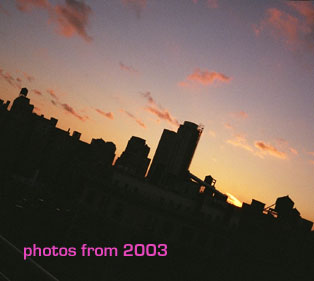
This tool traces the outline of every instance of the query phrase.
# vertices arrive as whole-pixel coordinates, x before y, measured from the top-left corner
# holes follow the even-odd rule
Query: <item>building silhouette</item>
[[[31,99],[27,98],[28,91],[27,88],[22,88],[19,95],[14,101],[12,106],[11,111],[12,112],[19,114],[29,114],[33,112],[34,106],[30,104],[30,100]]]
[[[91,144],[80,140],[81,134],[77,131],[66,131],[57,127],[57,119],[36,115],[24,88],[9,110],[9,102],[0,101],[0,145],[1,149],[0,166],[0,214],[0,234],[19,248],[30,246],[31,241],[42,246],[74,246],[78,249],[84,242],[93,247],[112,246],[123,247],[124,243],[141,244],[167,244],[169,251],[166,258],[155,257],[125,258],[79,257],[35,258],[39,264],[62,280],[84,281],[89,280],[166,280],[177,281],[194,280],[198,281],[215,280],[311,280],[314,273],[314,241],[313,222],[303,219],[289,196],[280,197],[270,207],[255,199],[238,207],[228,203],[227,196],[216,189],[216,181],[211,175],[202,180],[188,171],[203,127],[187,121],[176,132],[164,129],[146,180],[144,176],[150,161],[148,157],[150,149],[145,140],[134,136],[129,140],[125,150],[112,167],[116,146],[101,139],[92,139]],[[4,276],[17,281],[33,280],[38,281],[52,280],[45,272],[35,269],[0,239],[0,279]]]
[[[90,144],[80,140],[81,133],[74,131],[71,135],[70,130],[66,131],[56,127],[58,120],[54,118],[47,119],[42,115],[33,114],[34,105],[30,104],[30,100],[27,96],[28,92],[27,88],[22,88],[18,96],[14,101],[10,109],[8,109],[9,103],[0,102],[0,126],[1,130],[0,147],[6,148],[2,150],[0,161],[0,169],[3,174],[13,173],[19,176],[29,179],[33,184],[37,181],[42,181],[57,184],[61,187],[68,186],[64,191],[69,193],[76,189],[77,191],[84,188],[84,184],[92,179],[98,179],[108,176],[108,172],[112,167],[112,163],[115,156],[116,146],[111,142],[106,142],[100,139],[93,139]]]
[[[116,161],[115,166],[116,167],[132,175],[140,177],[144,177],[149,166],[150,160],[147,156],[148,156],[150,149],[145,140],[138,137],[132,136],[127,145],[125,151],[121,155]]]
[[[199,140],[203,130],[203,128],[191,122],[185,121],[183,125],[180,126],[177,132],[174,132],[166,129],[164,130],[160,140],[155,154],[148,174],[148,178],[151,182],[156,183],[174,182],[178,180],[188,179],[188,170],[190,165]]]

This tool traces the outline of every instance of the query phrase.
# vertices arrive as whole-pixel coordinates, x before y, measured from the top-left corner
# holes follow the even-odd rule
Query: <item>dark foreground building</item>
[[[188,178],[188,170],[190,165],[199,140],[203,130],[203,128],[191,122],[185,121],[183,125],[180,126],[177,132],[174,132],[166,129],[164,130],[158,145],[148,176],[149,180],[154,183],[159,183],[176,182],[176,181]]]
[[[127,146],[125,150],[117,160],[115,166],[123,171],[139,177],[144,177],[148,168],[150,161],[148,156],[150,149],[145,140],[138,137],[132,136],[128,142]]]
[[[26,88],[23,88],[18,96],[14,101],[10,110],[7,105],[0,101],[0,129],[1,133],[0,144],[1,149],[0,168],[0,172],[3,178],[13,173],[18,178],[34,183],[38,182],[58,185],[61,189],[64,187],[63,193],[72,192],[77,195],[79,190],[83,188],[84,182],[92,179],[103,178],[112,167],[112,163],[115,156],[116,146],[111,142],[106,142],[101,139],[93,139],[90,145],[80,140],[81,133],[74,131],[70,135],[70,129],[66,131],[56,127],[58,120],[54,118],[47,119],[42,115],[38,115],[33,112],[34,107],[27,96],[28,92]]]
[[[162,280],[176,281],[235,280],[314,280],[314,236],[311,230],[313,223],[302,218],[288,195],[278,198],[274,205],[268,207],[254,198],[250,204],[243,203],[241,208],[228,204],[225,196],[216,189],[215,180],[209,176],[202,181],[188,171],[202,129],[193,123],[185,122],[177,132],[164,131],[153,161],[149,181],[144,176],[147,166],[149,148],[144,140],[135,137],[131,138],[116,167],[111,166],[115,150],[115,144],[94,138],[90,144],[81,141],[78,131],[71,134],[56,127],[57,121],[34,114],[24,89],[10,110],[8,104],[0,101],[1,156],[0,161],[0,280],[28,281],[65,280],[85,281]],[[119,256],[61,257],[36,256],[25,261],[19,250],[34,244],[41,247],[75,247],[79,250],[83,244],[93,247],[117,247]],[[163,253],[158,245],[167,244],[167,256],[145,255],[125,257],[123,253],[125,244],[131,244],[139,249],[148,245],[156,245],[158,253]],[[178,161],[165,161],[166,151]],[[182,152],[175,150],[175,146],[181,147]],[[142,160],[144,166],[138,166]]]

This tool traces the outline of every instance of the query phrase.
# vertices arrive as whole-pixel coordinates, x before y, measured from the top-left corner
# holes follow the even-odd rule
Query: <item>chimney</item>
[[[77,132],[78,131],[73,131],[72,137],[77,140],[79,140],[81,136],[81,133]]]

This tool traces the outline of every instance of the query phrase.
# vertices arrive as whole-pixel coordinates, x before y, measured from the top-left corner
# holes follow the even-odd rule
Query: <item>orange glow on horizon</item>
[[[242,202],[237,199],[236,197],[231,194],[227,192],[226,195],[227,193],[228,197],[227,202],[234,205],[238,207],[242,207]]]

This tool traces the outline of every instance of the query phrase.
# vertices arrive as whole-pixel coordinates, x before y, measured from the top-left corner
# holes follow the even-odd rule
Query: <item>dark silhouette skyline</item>
[[[60,280],[211,280],[249,279],[262,280],[273,275],[278,280],[305,280],[313,274],[314,246],[313,223],[301,217],[290,196],[279,197],[273,205],[265,207],[264,203],[254,199],[250,204],[244,203],[241,208],[228,203],[227,196],[216,189],[216,179],[209,175],[202,180],[188,171],[203,130],[202,126],[186,121],[175,132],[168,130],[163,131],[147,177],[145,177],[150,161],[148,157],[150,149],[145,140],[134,136],[130,138],[125,150],[112,166],[116,150],[115,143],[93,138],[90,144],[81,141],[79,132],[75,131],[71,134],[56,127],[58,120],[54,118],[47,119],[32,112],[34,107],[30,102],[27,89],[23,88],[9,110],[9,103],[0,102],[0,129],[1,133],[0,186],[1,235],[16,247],[21,249],[33,243],[44,246],[55,245],[77,246],[86,243],[96,246],[108,244],[119,247],[126,243],[164,243],[168,245],[169,252],[166,258],[93,258],[33,258],[41,265]],[[31,280],[35,281],[50,280],[45,273],[24,262],[3,240],[0,244],[0,272],[12,280]]]

